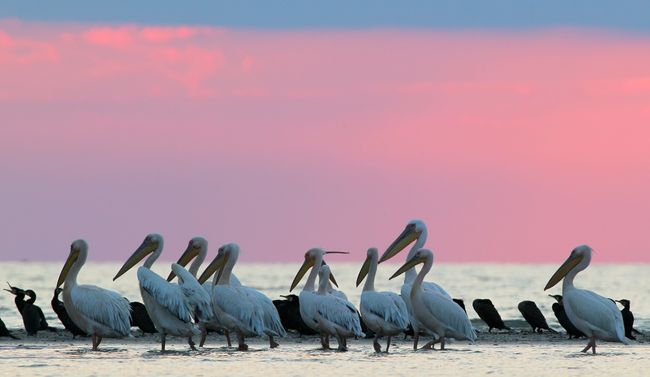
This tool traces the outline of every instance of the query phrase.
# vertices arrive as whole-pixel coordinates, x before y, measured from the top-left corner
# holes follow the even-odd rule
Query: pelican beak
[[[311,258],[308,259],[306,258],[296,275],[292,283],[290,288],[290,292],[294,289],[308,270],[314,266],[315,261]]]
[[[218,283],[221,273],[221,271],[226,262],[228,258],[227,255],[219,253],[213,260],[206,268],[198,280],[199,283],[202,284],[211,276],[217,271],[220,271],[217,280]]]
[[[389,279],[390,280],[402,274],[412,268],[421,263],[423,263],[426,261],[426,257],[414,257],[408,261],[393,274]]]
[[[56,288],[59,288],[64,282],[72,266],[77,260],[79,256],[79,250],[75,249],[71,249],[70,253],[60,273],[57,283]],[[12,289],[14,289],[13,286]]]
[[[550,279],[543,290],[547,290],[555,285],[564,278],[564,276],[582,261],[583,257],[582,255],[571,255],[558,269]]]
[[[404,230],[393,242],[384,253],[379,260],[378,263],[381,263],[395,256],[408,245],[415,240],[420,236],[420,232],[416,231],[415,227],[409,224]]]
[[[371,259],[372,259],[369,255],[364,262],[358,275],[356,282],[356,286],[358,287],[367,275],[368,274],[371,263]]]
[[[193,259],[199,254],[199,247],[194,247],[191,241],[188,246],[176,263],[181,266],[184,267]],[[167,279],[170,283],[176,275],[172,270]]]
[[[138,248],[129,258],[118,272],[113,279],[114,281],[139,262],[145,257],[149,254],[153,252],[157,249],[159,245],[159,241],[153,241],[148,238],[146,238],[143,242]]]
[[[333,284],[338,288],[339,287],[337,282],[335,278],[334,277],[333,273],[330,271],[329,279],[332,283]],[[321,265],[327,265],[327,263],[323,260]],[[341,252],[339,253],[343,253],[345,252]]]

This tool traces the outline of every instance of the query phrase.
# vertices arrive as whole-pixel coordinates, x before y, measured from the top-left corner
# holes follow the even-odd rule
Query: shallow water
[[[426,371],[447,374],[487,373],[518,375],[533,373],[537,375],[579,374],[610,375],[616,371],[629,375],[645,375],[650,366],[648,359],[650,348],[646,335],[630,346],[612,343],[600,343],[597,356],[583,355],[578,351],[586,344],[584,340],[566,340],[564,335],[531,334],[516,307],[518,302],[527,299],[535,301],[546,316],[551,326],[560,329],[550,308],[553,301],[542,288],[557,266],[549,265],[440,264],[435,266],[430,278],[446,288],[453,296],[465,299],[469,315],[478,330],[486,330],[471,307],[471,301],[476,298],[490,298],[508,324],[516,330],[511,333],[492,334],[480,333],[478,341],[472,345],[462,342],[452,343],[446,351],[412,351],[410,341],[394,338],[390,354],[375,355],[369,340],[350,341],[348,353],[318,350],[318,339],[292,336],[282,340],[279,348],[270,351],[264,339],[250,340],[250,352],[238,352],[224,346],[223,337],[211,334],[206,349],[190,352],[184,340],[176,339],[168,343],[169,353],[159,353],[159,338],[154,335],[123,339],[105,339],[99,352],[90,352],[90,339],[73,339],[63,331],[55,333],[42,332],[36,337],[26,337],[22,329],[22,321],[14,306],[12,295],[4,291],[0,295],[0,316],[8,328],[24,339],[18,340],[0,338],[0,362],[4,374],[39,376],[68,374],[79,375],[95,375],[118,374],[125,376],[146,374],[177,375],[182,372],[198,376],[220,374],[253,376],[275,374],[290,375],[391,375],[422,374]],[[631,299],[636,319],[635,327],[643,331],[650,330],[650,303],[645,300],[650,294],[649,265],[594,265],[577,277],[576,284],[610,297]],[[1,263],[0,281],[8,281],[13,285],[34,290],[40,295],[37,302],[43,310],[51,326],[62,327],[48,303],[62,263]],[[243,283],[261,290],[273,298],[286,294],[298,264],[241,264],[235,271]],[[113,283],[112,278],[120,266],[114,263],[96,264],[90,263],[80,272],[79,281],[119,291],[132,300],[140,300],[134,269]],[[353,303],[358,304],[360,290],[353,285],[361,264],[331,263],[333,272]],[[399,291],[401,280],[387,281],[398,265],[381,265],[376,282],[376,289]],[[170,271],[161,264],[154,270],[165,275]],[[560,292],[560,287],[555,287],[550,293]]]

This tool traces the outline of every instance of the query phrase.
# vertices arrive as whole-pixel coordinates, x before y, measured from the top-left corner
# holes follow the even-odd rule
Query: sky
[[[82,237],[90,243],[89,261],[124,261],[150,231],[165,236],[164,259],[177,259],[191,237],[201,235],[210,242],[210,256],[225,242],[239,242],[243,261],[300,262],[307,248],[318,246],[352,253],[338,260],[358,261],[372,245],[383,251],[412,218],[423,219],[429,226],[428,246],[440,262],[561,263],[574,246],[587,243],[595,249],[594,262],[650,262],[649,202],[650,180],[650,24],[647,19],[650,3],[639,1],[606,2],[504,1],[408,1],[257,2],[253,1],[171,3],[154,1],[106,5],[72,1],[33,5],[22,1],[3,1],[0,10],[0,260],[64,260],[72,241]]]

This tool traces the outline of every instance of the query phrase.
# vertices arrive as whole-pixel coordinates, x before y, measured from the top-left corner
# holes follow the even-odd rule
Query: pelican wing
[[[588,290],[580,289],[574,289],[565,294],[564,306],[570,305],[570,310],[590,327],[592,331],[598,334],[606,340],[620,341],[626,344],[630,343],[625,336],[624,325],[621,313],[620,312],[613,301]]]
[[[249,287],[242,287],[254,304],[259,307],[263,314],[265,333],[270,333],[276,336],[285,336],[286,332],[281,322],[277,309],[271,300],[261,292]]]
[[[316,303],[316,311],[327,320],[336,324],[353,333],[357,336],[361,337],[365,335],[362,331],[358,313],[353,304],[348,301],[343,300],[332,295],[329,294],[325,295],[318,295]]]
[[[439,293],[442,296],[449,299],[450,300],[452,300],[452,298],[442,287],[437,284],[433,282],[423,282],[422,286],[425,291],[430,291]]]
[[[238,321],[251,332],[255,333],[260,336],[264,335],[264,315],[260,309],[251,298],[243,287],[236,287],[225,285],[216,285],[214,288],[214,303],[224,312]]]
[[[123,297],[118,293],[92,285],[79,285],[70,291],[72,303],[77,310],[85,316],[96,322],[108,327],[126,336],[130,333],[131,310],[128,300]]]
[[[192,310],[193,316],[201,322],[206,322],[211,320],[214,316],[210,295],[192,274],[180,265],[173,263],[171,267],[172,271],[179,277],[179,286],[182,292],[185,296]]]
[[[476,334],[467,315],[458,304],[437,293],[425,290],[421,292],[423,301],[427,309],[439,322],[443,323],[450,332],[456,334],[451,337],[459,338],[465,337],[472,342],[476,340]]]
[[[141,286],[147,293],[155,299],[158,304],[164,307],[182,321],[189,322],[192,320],[192,310],[186,298],[179,285],[170,283],[149,269],[144,267],[140,267],[137,272],[137,276]]]
[[[408,310],[404,301],[400,296],[392,292],[385,292],[367,291],[362,293],[361,302],[363,309],[368,311],[399,328],[406,329],[409,323],[409,317]]]

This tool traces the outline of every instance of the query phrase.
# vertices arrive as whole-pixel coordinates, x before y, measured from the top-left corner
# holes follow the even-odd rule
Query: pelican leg
[[[274,341],[273,336],[270,336],[269,334],[269,340],[270,348],[275,348],[279,346],[279,344],[278,343]]]
[[[329,342],[329,336],[321,334],[320,338],[321,342],[321,345],[324,350],[330,349]]]
[[[94,351],[98,350],[98,348],[97,335],[93,334],[92,337],[92,350]]]
[[[413,349],[416,350],[418,349],[419,333],[415,333],[414,331],[413,340]]]
[[[391,342],[391,336],[388,336],[387,339],[386,353],[388,353]]]
[[[202,347],[204,346],[205,341],[207,337],[207,329],[205,326],[201,326],[201,336],[199,346]]]
[[[339,335],[337,335],[337,340],[339,344],[338,349],[338,351],[342,352],[346,352],[348,349],[347,350],[347,345],[346,338]]]
[[[230,336],[230,334],[228,330],[226,330],[224,331],[228,346],[228,347],[232,347]]]
[[[380,336],[377,334],[375,334],[375,336],[373,340],[373,345],[375,352],[379,353],[380,351],[381,353],[381,345],[380,347],[379,340]]]
[[[249,347],[247,346],[249,345],[245,344],[245,339],[243,334],[239,332],[237,333],[238,339],[238,350],[241,351],[247,351]]]
[[[189,336],[188,339],[188,343],[191,349],[191,350],[195,351],[197,350],[195,346],[195,344],[192,338],[192,336]]]
[[[596,354],[596,341],[595,337],[592,336],[589,341],[587,345],[581,352],[586,353],[591,347],[593,354]]]
[[[161,352],[165,352],[166,336],[166,334],[165,333],[161,333]]]

